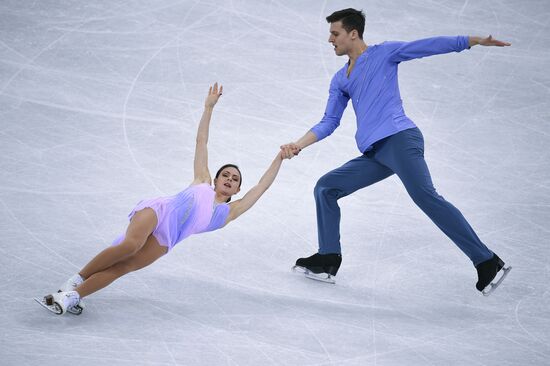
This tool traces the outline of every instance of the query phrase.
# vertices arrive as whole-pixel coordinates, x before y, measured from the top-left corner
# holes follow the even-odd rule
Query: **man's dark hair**
[[[365,16],[363,12],[352,8],[349,8],[337,11],[326,17],[327,22],[330,23],[341,21],[343,27],[349,34],[352,30],[356,30],[360,39],[363,39],[363,34],[365,26]]]

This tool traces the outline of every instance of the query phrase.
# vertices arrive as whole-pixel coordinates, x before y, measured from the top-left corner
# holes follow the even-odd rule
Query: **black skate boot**
[[[335,276],[339,269],[342,259],[341,254],[336,253],[330,254],[321,254],[317,253],[307,258],[299,258],[293,268],[294,271],[303,272],[307,278],[334,284],[335,282],[333,276]]]
[[[507,275],[512,267],[510,266],[505,267],[505,264],[495,253],[492,258],[477,265],[476,268],[478,276],[478,280],[476,284],[477,290],[482,292],[486,296],[490,295],[501,283]],[[496,282],[492,282],[500,270],[502,270],[502,274]]]

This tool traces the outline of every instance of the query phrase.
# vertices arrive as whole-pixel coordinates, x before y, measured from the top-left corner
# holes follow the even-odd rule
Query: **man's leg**
[[[337,200],[350,194],[360,189],[375,183],[388,177],[394,173],[390,169],[375,161],[373,158],[363,155],[348,162],[342,166],[326,174],[318,180],[314,193],[316,203],[319,249],[319,254],[337,253],[341,253],[340,240],[340,219],[341,215]]]
[[[433,222],[466,254],[475,265],[488,260],[492,258],[493,254],[481,241],[459,210],[437,193],[433,185],[427,165],[424,159],[424,143],[422,135],[418,128],[413,128],[391,136],[377,154],[376,159],[385,165],[389,166],[400,178],[412,199]]]

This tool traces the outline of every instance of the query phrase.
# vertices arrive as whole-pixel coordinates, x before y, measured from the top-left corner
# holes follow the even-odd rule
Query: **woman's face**
[[[221,172],[218,177],[219,178],[214,179],[214,183],[215,191],[220,194],[224,196],[230,197],[240,191],[240,183],[241,177],[238,170],[233,167],[225,167]]]

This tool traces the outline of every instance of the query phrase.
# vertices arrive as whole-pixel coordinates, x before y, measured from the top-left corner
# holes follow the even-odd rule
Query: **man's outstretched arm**
[[[408,42],[385,42],[382,44],[389,51],[389,61],[397,63],[414,59],[417,59],[429,56],[444,54],[452,52],[460,52],[475,45],[494,46],[498,46],[502,47],[511,45],[508,43],[493,39],[491,36],[485,38],[474,36],[439,36]]]
[[[283,158],[287,158],[289,159],[296,155],[298,155],[301,150],[310,145],[318,141],[317,136],[310,130],[303,136],[299,140],[294,143],[289,143],[281,146],[282,153]]]

